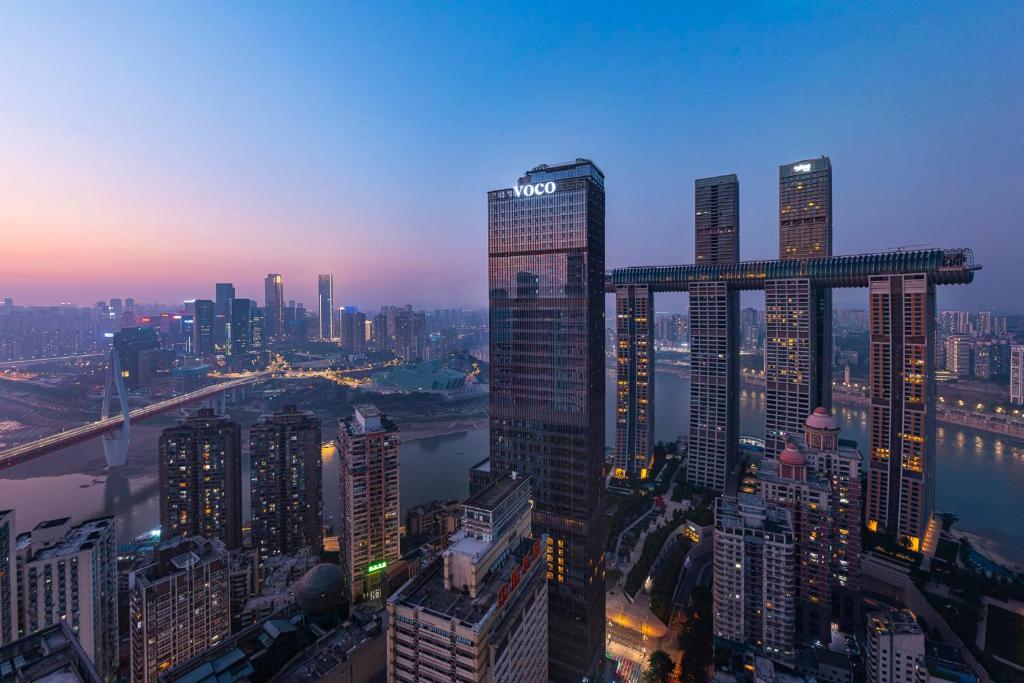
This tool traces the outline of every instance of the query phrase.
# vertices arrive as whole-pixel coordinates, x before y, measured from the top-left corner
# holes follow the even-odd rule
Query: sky
[[[239,294],[263,301],[263,276],[275,271],[284,277],[285,298],[314,303],[317,272],[334,272],[339,305],[477,306],[486,304],[486,191],[513,185],[519,174],[540,163],[590,157],[605,171],[607,195],[606,261],[611,266],[693,262],[693,179],[737,172],[741,196],[741,258],[777,256],[777,168],[782,163],[828,154],[834,169],[834,253],[876,251],[911,245],[972,248],[983,268],[971,286],[942,288],[939,308],[968,307],[1024,312],[1021,278],[1024,201],[1024,4],[1019,2],[951,3],[801,3],[782,0],[757,3],[259,3],[170,3],[28,2],[0,4],[0,295],[27,305],[127,297],[170,304],[214,295],[214,282],[233,281]],[[837,305],[867,302],[864,292],[842,292]]]

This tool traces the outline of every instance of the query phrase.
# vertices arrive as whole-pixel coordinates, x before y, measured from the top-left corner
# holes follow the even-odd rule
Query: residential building
[[[104,683],[106,679],[102,678],[68,624],[63,622],[53,624],[20,639],[0,646],[0,680],[4,683],[28,683],[32,682],[53,683]]]
[[[529,479],[506,474],[465,502],[461,529],[452,535],[450,548],[388,599],[388,682],[413,681],[453,681],[500,683],[543,683],[548,681],[548,597],[542,553],[545,548],[550,558],[556,556],[547,536],[533,538],[531,532]]]
[[[354,408],[352,417],[339,420],[337,439],[340,459],[341,563],[347,574],[353,602],[365,599],[383,599],[385,571],[389,564],[400,559],[399,438],[397,426],[373,405],[359,405]]]
[[[111,516],[86,521],[74,527],[69,518],[42,521],[30,532],[19,537],[19,622],[24,633],[31,634],[56,624],[66,624],[75,636],[102,679],[106,681],[115,681],[118,667],[117,584],[115,521]]]
[[[1010,351],[1010,403],[1017,405],[1024,405],[1024,344],[1016,344],[1011,346]]]
[[[713,630],[715,636],[737,644],[750,646],[773,658],[790,659],[794,656],[796,640],[796,549],[793,524],[789,510],[766,502],[762,496],[740,492],[737,496],[722,496],[715,499],[714,561],[713,568]]]
[[[19,638],[18,610],[17,559],[17,536],[14,510],[0,510],[0,645],[5,645]]]
[[[217,539],[207,540],[200,536],[193,536],[188,539],[172,538],[160,544],[153,555],[139,562],[129,573],[130,607],[129,633],[130,645],[130,682],[135,683],[155,683],[160,673],[178,664],[189,660],[217,644],[231,633],[230,592],[230,555],[223,542]]]
[[[163,538],[201,536],[205,539],[221,539],[229,550],[241,548],[242,497],[241,429],[237,423],[209,408],[200,408],[194,415],[183,420],[176,426],[164,429],[158,443],[160,491],[160,523]]]
[[[925,683],[929,677],[925,663],[925,634],[916,621],[914,614],[908,610],[892,609],[871,614],[868,619],[867,630],[867,683]]]
[[[285,405],[281,411],[261,417],[260,422],[252,427],[249,434],[252,535],[253,546],[262,558],[279,554],[291,554],[305,545],[319,553],[323,546],[323,512],[321,448],[322,440],[321,421],[311,413],[298,410],[295,405]]]
[[[626,285],[616,288],[616,431],[613,466],[615,478],[645,479],[652,468],[654,453],[654,395],[655,387],[653,294],[646,285]]]

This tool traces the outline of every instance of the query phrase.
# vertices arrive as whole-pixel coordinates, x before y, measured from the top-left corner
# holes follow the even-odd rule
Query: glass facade
[[[653,296],[648,287],[641,285],[628,285],[616,288],[616,432],[614,456],[614,474],[616,478],[646,478],[653,463],[654,435],[654,393],[655,389],[654,356],[654,317]]]
[[[549,675],[553,681],[578,681],[595,668],[603,656],[605,619],[603,466],[604,452],[604,281],[605,196],[603,174],[591,161],[581,160],[572,163],[537,167],[520,178],[516,186],[488,193],[490,332],[490,450],[492,471],[498,475],[512,471],[532,477],[534,498],[533,535],[549,535],[546,552],[549,593]]]

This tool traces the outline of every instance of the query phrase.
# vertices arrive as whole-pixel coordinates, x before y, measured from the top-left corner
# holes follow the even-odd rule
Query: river
[[[117,472],[105,473],[100,439],[55,452],[5,471],[0,477],[0,509],[15,508],[18,530],[27,530],[43,519],[68,515],[77,520],[110,513],[118,518],[120,540],[129,539],[158,526],[156,448],[159,431],[174,420],[164,417],[134,426],[128,466]],[[990,539],[990,550],[1014,562],[1024,563],[1024,504],[1018,496],[1024,491],[1024,442],[965,428],[939,425],[937,432],[937,509],[956,513],[961,518],[957,528]],[[486,428],[472,431],[406,441],[401,446],[401,500],[403,509],[435,498],[465,498],[468,490],[467,468],[486,456],[488,445]],[[686,432],[689,407],[689,380],[658,371],[657,378],[656,439],[669,441]],[[743,388],[740,401],[741,434],[762,436],[765,402],[763,389]],[[864,450],[867,440],[867,410],[858,406],[843,406],[836,413],[845,438],[856,440]],[[337,458],[330,456],[324,463],[325,512],[337,518]],[[613,404],[606,403],[607,443],[613,443]],[[613,377],[608,377],[607,396],[613,396]],[[239,419],[246,426],[256,420]]]

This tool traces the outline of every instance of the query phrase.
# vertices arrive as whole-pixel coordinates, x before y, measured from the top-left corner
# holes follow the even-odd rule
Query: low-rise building
[[[0,647],[0,680],[4,683],[26,683],[35,682],[58,683],[102,683],[104,679],[99,674],[68,625],[62,623],[51,625],[39,631]]]

